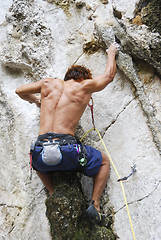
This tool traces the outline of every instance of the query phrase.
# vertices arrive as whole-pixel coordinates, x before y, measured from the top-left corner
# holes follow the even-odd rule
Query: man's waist
[[[79,140],[78,142],[75,137],[71,135],[67,134],[60,134],[49,132],[38,136],[37,141],[36,140],[35,144],[31,144],[30,151],[31,154],[35,149],[35,146],[40,146],[43,148],[45,148],[45,146],[56,145],[57,143],[60,147],[61,150],[61,146],[69,144],[76,144],[75,147],[75,148],[77,152],[79,157],[78,156],[78,161],[80,165],[80,169],[84,168],[86,166],[87,162],[87,153],[86,149]],[[63,151],[60,152],[63,154]]]
[[[60,133],[59,135],[59,133],[47,132],[47,133],[40,135],[39,135],[35,144],[38,145],[43,145],[43,143],[49,143],[47,142],[52,143],[56,142],[54,143],[59,143],[59,145],[74,144],[78,143],[77,142],[76,138],[73,136],[69,134],[64,134]]]

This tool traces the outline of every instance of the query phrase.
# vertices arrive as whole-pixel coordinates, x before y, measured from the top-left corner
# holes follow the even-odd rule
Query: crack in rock
[[[9,231],[8,233],[10,234],[13,230],[14,230],[15,226],[14,224]]]
[[[0,203],[0,207],[14,208],[16,208],[20,211],[23,209],[21,208],[23,207],[17,206],[8,205],[4,203]]]
[[[152,190],[154,191],[152,191],[148,194],[141,198],[134,201],[128,203],[128,206],[135,203],[140,202],[145,199],[147,198],[155,192],[158,188],[161,182],[161,180],[159,180],[157,186]],[[114,212],[114,214],[116,214],[121,210],[127,206],[125,205],[124,204],[121,208]]]
[[[39,196],[45,191],[46,191],[45,187],[43,187],[34,197],[33,199],[32,197],[32,199],[27,206],[29,208],[33,209],[35,206],[35,202],[38,206],[38,203],[36,201]]]
[[[139,101],[140,101],[142,108],[147,117],[148,123],[148,125],[151,131],[153,136],[153,140],[160,154],[161,154],[161,125],[159,121],[155,118],[155,113],[154,109],[145,93],[144,88],[144,87],[138,76],[133,63],[132,58],[128,55],[121,52],[120,51],[117,60],[117,62],[119,69],[123,71],[124,73],[134,85],[136,89]]]
[[[77,29],[72,33],[71,33],[70,37],[80,30],[87,22],[88,21],[85,22]]]
[[[77,58],[72,65],[75,65],[80,58],[85,54],[83,52],[81,55],[77,57]]]
[[[117,115],[107,127],[100,131],[100,133],[102,137],[103,138],[107,130],[116,122],[119,117],[127,108],[136,98],[135,96],[134,98],[129,101]],[[97,143],[99,141],[98,139]]]

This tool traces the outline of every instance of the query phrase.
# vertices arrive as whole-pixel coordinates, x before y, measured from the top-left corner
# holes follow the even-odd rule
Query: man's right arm
[[[118,45],[114,43],[114,44],[111,45],[107,51],[108,55],[108,60],[105,69],[104,73],[92,79],[85,80],[83,83],[85,91],[90,92],[90,93],[100,91],[104,89],[113,79],[115,75],[116,71],[116,63],[115,58],[116,54],[118,51]]]
[[[39,93],[41,93],[41,88],[43,80],[43,79],[34,83],[31,83],[22,85],[16,89],[15,93],[21,98],[24,100],[25,100],[31,103],[35,103],[39,108],[40,106],[40,97],[39,97],[34,94]]]

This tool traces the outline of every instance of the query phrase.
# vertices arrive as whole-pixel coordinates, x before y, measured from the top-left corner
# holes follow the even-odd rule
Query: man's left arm
[[[35,103],[39,108],[41,106],[41,102],[40,97],[35,95],[37,93],[41,93],[41,89],[42,81],[44,80],[39,80],[41,81],[38,81],[34,83],[25,84],[17,88],[15,92],[18,96],[24,100],[25,100],[31,103]]]
[[[116,72],[116,64],[115,57],[118,51],[118,45],[115,43],[109,47],[109,48],[107,52],[108,56],[108,60],[106,65],[104,73],[92,79],[87,79],[87,80],[83,82],[83,86],[85,91],[88,92],[92,93],[93,92],[97,92],[102,90],[111,82],[112,82]]]

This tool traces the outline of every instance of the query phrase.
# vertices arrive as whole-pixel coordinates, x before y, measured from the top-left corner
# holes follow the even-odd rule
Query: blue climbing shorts
[[[102,156],[101,152],[89,146],[85,145],[84,146],[87,152],[87,163],[80,171],[79,155],[77,150],[78,144],[65,144],[67,145],[62,145],[58,147],[60,151],[61,155],[57,154],[57,156],[58,160],[56,164],[54,162],[50,161],[51,157],[52,154],[48,150],[46,155],[42,146],[35,146],[34,150],[32,154],[32,166],[34,170],[39,170],[42,174],[46,174],[50,172],[63,171],[72,171],[81,172],[85,175],[91,177],[97,174],[101,166],[102,162]],[[49,159],[48,161],[46,160]]]

